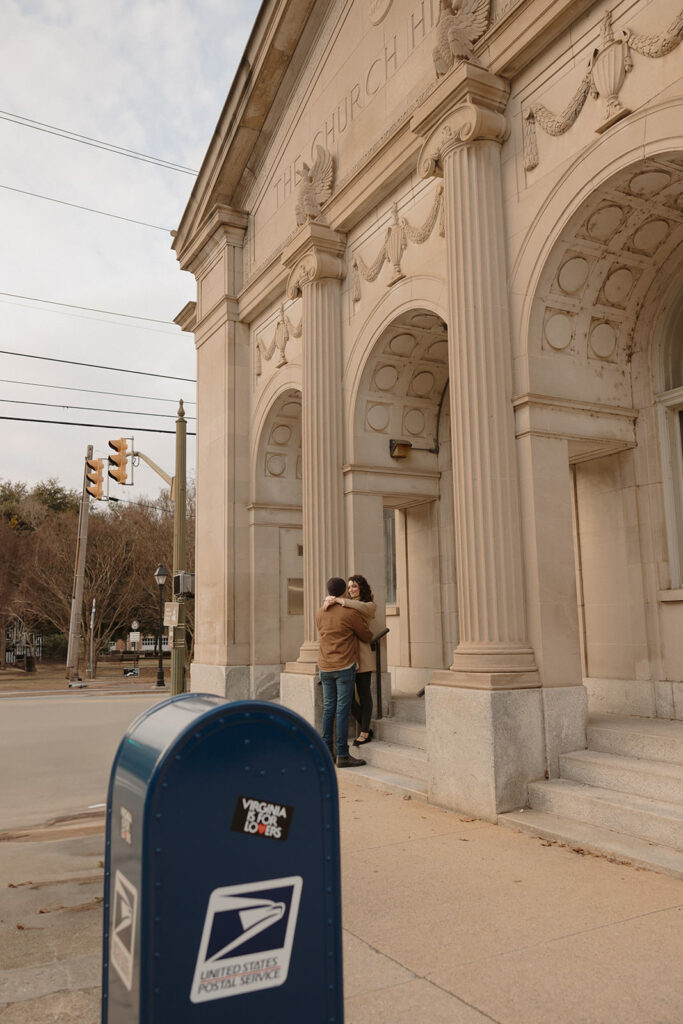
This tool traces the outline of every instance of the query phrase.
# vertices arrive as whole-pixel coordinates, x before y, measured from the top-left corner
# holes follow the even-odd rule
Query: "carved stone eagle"
[[[473,60],[473,46],[488,28],[490,11],[490,0],[441,0],[439,19],[437,26],[437,45],[432,52],[437,77],[446,74],[457,60]]]
[[[332,194],[334,171],[333,158],[329,151],[317,144],[316,151],[316,157],[312,167],[303,162],[303,170],[302,179],[297,189],[296,198],[296,223],[300,226],[311,220],[317,219],[321,213],[321,206]]]

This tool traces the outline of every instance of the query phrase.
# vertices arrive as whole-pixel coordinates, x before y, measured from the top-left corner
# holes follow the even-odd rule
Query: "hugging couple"
[[[316,614],[316,622],[320,638],[320,650],[318,662],[323,693],[322,737],[338,767],[356,767],[366,764],[364,760],[350,755],[348,744],[348,728],[349,716],[352,712],[361,728],[353,746],[361,746],[372,740],[373,731],[370,727],[372,712],[371,675],[374,659],[369,645],[374,633],[374,618],[376,607],[371,589],[364,576],[351,575],[347,584],[341,577],[333,577],[326,582],[328,595]],[[335,716],[337,729],[336,759],[333,743]],[[358,693],[358,701],[354,700],[354,685]]]

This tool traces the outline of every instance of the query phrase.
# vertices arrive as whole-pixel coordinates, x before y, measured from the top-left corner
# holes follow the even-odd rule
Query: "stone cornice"
[[[302,226],[282,255],[282,264],[290,270],[287,282],[287,294],[290,299],[295,299],[301,292],[303,285],[322,279],[342,279],[345,275],[345,266],[343,258],[346,247],[346,239],[343,235],[317,222],[311,222]]]
[[[315,22],[324,15],[331,0],[266,0],[261,6],[189,200],[178,227],[182,246],[196,231],[197,225],[205,219],[204,212],[221,195],[232,203],[235,190],[247,166],[254,147],[268,139],[267,120],[282,99],[278,94],[287,74],[300,40],[305,33],[309,17]]]
[[[638,417],[638,410],[634,408],[615,406],[560,397],[525,393],[514,398],[512,403],[515,413],[515,435],[518,440],[527,436],[562,439],[568,442],[569,462],[574,463],[598,458],[634,447],[636,443],[635,422]]]
[[[454,147],[482,140],[489,140],[501,143],[509,136],[509,124],[503,112],[507,103],[510,87],[508,82],[473,64],[463,62],[444,78],[439,86],[415,113],[411,121],[412,132],[426,139],[418,156],[418,170],[423,178],[441,173],[441,161]]]
[[[195,273],[223,244],[231,244],[241,247],[248,222],[248,214],[220,203],[215,205],[197,232],[188,243],[177,251],[177,256],[181,269]],[[172,248],[177,248],[175,239]]]
[[[548,407],[575,412],[582,412],[592,415],[600,415],[623,418],[634,421],[638,418],[639,410],[632,407],[619,406],[602,403],[588,402],[569,398],[531,393],[525,393],[514,397],[512,403],[515,410],[528,406]]]
[[[197,305],[196,301],[189,301],[174,318],[174,322],[185,332],[193,333],[197,324]]]

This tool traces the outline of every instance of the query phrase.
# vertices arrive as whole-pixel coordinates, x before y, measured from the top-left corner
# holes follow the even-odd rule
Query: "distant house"
[[[109,646],[109,652],[113,653],[117,651],[137,651],[143,655],[154,655],[157,651],[157,638],[156,634],[142,634],[138,631],[131,631],[126,636],[125,640],[120,639],[110,641]],[[167,631],[162,636],[162,652],[166,653],[171,651],[171,647]]]

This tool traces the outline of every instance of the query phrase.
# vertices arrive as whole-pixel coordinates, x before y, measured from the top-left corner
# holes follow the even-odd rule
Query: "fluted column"
[[[444,183],[447,265],[449,293],[449,362],[459,626],[459,641],[450,671],[434,681],[484,689],[508,689],[540,685],[533,654],[527,640],[514,420],[511,399],[512,377],[500,157],[501,145],[509,132],[503,111],[507,98],[507,84],[484,70],[465,64],[439,89],[413,121],[413,129],[427,138],[420,155],[419,168],[422,176],[443,175]]]
[[[298,663],[315,665],[319,646],[314,615],[324,596],[326,580],[332,575],[345,575],[343,470],[343,447],[341,289],[344,267],[342,256],[345,246],[344,237],[317,222],[303,227],[283,256],[283,261],[291,271],[287,286],[288,297],[293,298],[300,294],[303,300],[302,321],[302,497],[304,585],[304,639]]]

